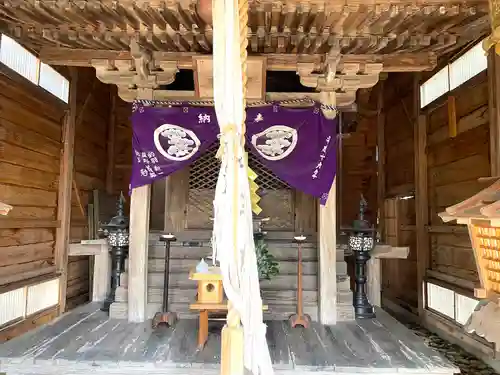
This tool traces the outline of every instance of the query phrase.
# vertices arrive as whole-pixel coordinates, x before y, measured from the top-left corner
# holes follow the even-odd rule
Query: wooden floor
[[[218,374],[220,359],[220,322],[211,323],[209,338],[206,348],[200,352],[196,351],[197,320],[181,320],[172,328],[163,327],[156,331],[152,330],[149,324],[133,324],[119,320],[111,320],[92,303],[63,316],[58,320],[37,330],[6,343],[0,346],[0,371],[15,375],[139,374]],[[329,373],[342,374],[363,373],[391,375],[402,374],[453,374],[459,371],[425,345],[423,341],[383,311],[377,310],[377,319],[343,323],[333,326],[314,325],[308,329],[291,329],[286,321],[268,321],[268,342],[276,374],[296,374],[314,372],[319,375]]]

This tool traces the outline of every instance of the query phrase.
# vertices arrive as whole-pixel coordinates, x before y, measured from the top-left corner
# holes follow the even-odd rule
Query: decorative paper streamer
[[[255,171],[252,170],[248,165],[248,153],[246,153],[245,156],[245,161],[247,165],[247,170],[250,188],[252,208],[252,212],[257,215],[258,215],[262,212],[262,208],[258,204],[261,198],[260,197],[257,192],[259,188],[258,184],[254,181],[256,180],[258,176]]]

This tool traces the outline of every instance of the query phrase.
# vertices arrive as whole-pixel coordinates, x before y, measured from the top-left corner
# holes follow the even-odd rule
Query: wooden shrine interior
[[[381,307],[397,315],[416,321],[485,358],[497,358],[496,345],[429,307],[424,298],[424,281],[472,297],[481,282],[467,228],[455,223],[444,223],[438,214],[487,187],[480,177],[500,175],[500,99],[500,57],[489,55],[487,69],[422,109],[419,103],[419,84],[490,33],[488,1],[423,0],[414,2],[400,0],[344,1],[251,0],[248,33],[248,102],[305,99],[320,100],[322,92],[335,92],[341,118],[335,212],[337,227],[349,226],[358,214],[360,194],[368,200],[368,220],[377,224],[385,244],[411,249],[406,259],[381,259]],[[200,3],[189,0],[90,0],[86,1],[8,0],[0,1],[0,32],[16,40],[70,80],[70,103],[66,104],[0,63],[0,204],[13,206],[6,216],[0,217],[0,293],[60,277],[62,298],[58,305],[0,328],[0,342],[7,341],[54,320],[61,312],[83,309],[92,296],[90,256],[70,256],[66,262],[64,240],[77,244],[93,235],[96,224],[113,214],[113,199],[128,189],[132,153],[131,102],[147,89],[152,100],[185,101],[212,100],[212,26],[204,22],[199,13]],[[155,271],[163,255],[154,242],[160,231],[209,233],[216,168],[213,149],[191,167],[152,185],[150,219],[151,239],[150,263]],[[292,233],[305,232],[310,238],[306,280],[311,311],[317,311],[320,242],[318,208],[316,200],[291,188],[253,160],[266,192],[261,205],[271,219],[267,229],[281,246]],[[263,287],[266,298],[290,302],[275,315],[281,318],[292,308],[296,258],[283,256],[280,265],[287,271],[278,280]],[[351,305],[349,279],[353,280],[352,258],[347,257],[347,265],[336,263],[337,287],[345,288],[338,296],[338,305]],[[187,267],[181,249],[176,248],[177,286],[182,290]],[[159,286],[151,281],[151,308],[156,308]],[[117,296],[126,305],[127,275]],[[205,242],[189,261],[199,260],[209,247]],[[74,126],[74,134],[67,134],[65,124],[68,115]],[[178,306],[187,306],[186,295],[181,295]],[[63,163],[69,152],[73,166]],[[339,230],[337,244],[346,242]],[[65,239],[59,234],[64,226],[68,233]]]

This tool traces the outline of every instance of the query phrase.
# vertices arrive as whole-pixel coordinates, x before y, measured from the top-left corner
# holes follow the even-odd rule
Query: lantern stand
[[[367,280],[366,273],[366,263],[371,258],[369,252],[373,249],[374,245],[376,232],[375,228],[368,223],[364,218],[364,214],[367,204],[362,195],[360,203],[359,218],[353,222],[353,228],[345,228],[349,233],[349,247],[355,255],[355,289],[353,297],[353,304],[356,318],[374,318],[375,315],[373,307],[368,300],[366,293],[366,284]]]
[[[160,235],[160,241],[165,243],[165,258],[164,281],[164,289],[163,298],[162,311],[156,313],[152,321],[152,328],[155,329],[162,323],[164,323],[168,326],[173,326],[177,319],[176,313],[170,312],[168,310],[169,286],[169,269],[170,251],[171,243],[176,241],[176,237],[172,233]]]
[[[124,263],[128,254],[129,238],[129,218],[124,215],[124,207],[125,199],[122,192],[117,205],[117,215],[112,218],[109,223],[102,226],[100,231],[107,240],[110,247],[112,269],[111,282],[111,288],[101,310],[104,311],[109,312],[109,307],[115,300],[116,289],[120,284],[120,276],[124,269]]]
[[[311,317],[303,312],[303,297],[302,274],[302,245],[305,241],[306,237],[302,235],[294,237],[294,241],[298,246],[297,276],[297,313],[290,316],[288,321],[293,329],[297,326],[301,326],[304,328],[308,328],[311,321]]]

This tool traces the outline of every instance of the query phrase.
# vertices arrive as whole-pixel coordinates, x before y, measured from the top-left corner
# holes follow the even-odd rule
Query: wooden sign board
[[[252,100],[265,100],[266,86],[266,59],[263,57],[249,57],[247,61],[247,75],[248,79],[247,84],[247,99]],[[193,58],[195,89],[196,97],[200,99],[213,99],[213,64],[211,56],[200,56]]]

